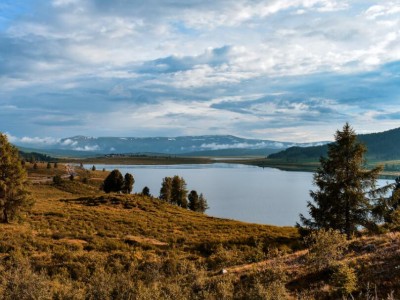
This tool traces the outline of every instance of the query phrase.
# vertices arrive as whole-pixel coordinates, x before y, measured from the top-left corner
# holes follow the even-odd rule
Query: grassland
[[[216,218],[186,210],[163,202],[156,198],[139,195],[105,194],[98,188],[108,172],[90,171],[76,168],[74,180],[69,180],[68,168],[61,163],[57,169],[47,169],[45,164],[39,164],[36,170],[28,162],[27,167],[30,180],[29,189],[35,202],[31,212],[24,215],[22,219],[11,224],[0,224],[0,299],[334,299],[342,297],[337,288],[331,281],[331,270],[314,271],[307,263],[307,252],[296,229],[292,227],[281,227],[245,223],[237,221]],[[367,236],[350,240],[349,249],[340,260],[352,266],[357,271],[358,283],[353,297],[363,299],[395,299],[400,296],[400,234],[390,233],[378,236]],[[52,177],[57,174],[65,178],[60,184],[53,184]]]

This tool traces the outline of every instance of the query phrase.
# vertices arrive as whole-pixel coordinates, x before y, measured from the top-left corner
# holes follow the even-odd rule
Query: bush
[[[55,175],[53,178],[53,183],[57,185],[62,183],[62,177],[59,175]]]
[[[312,232],[309,236],[306,237],[305,241],[309,248],[309,251],[307,257],[307,262],[310,266],[310,267],[316,271],[320,271],[328,267],[332,266],[334,262],[338,260],[343,254],[347,250],[348,246],[345,234],[342,234],[338,231],[330,229],[329,230],[321,229],[321,230]]]
[[[346,295],[350,294],[356,290],[357,288],[357,276],[354,269],[347,265],[342,263],[337,265],[332,276],[332,282],[333,286],[335,286],[342,295]]]
[[[0,274],[2,274],[3,283],[0,280],[0,291],[2,291],[1,299],[10,300],[17,299],[21,300],[40,299],[51,299],[51,291],[49,285],[48,277],[41,273],[34,273],[28,261],[20,261],[17,266],[13,267],[7,271],[0,268]]]

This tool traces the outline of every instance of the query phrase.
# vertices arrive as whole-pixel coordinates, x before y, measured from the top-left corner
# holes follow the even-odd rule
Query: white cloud
[[[63,146],[75,146],[79,143],[78,142],[68,138],[64,140],[60,143]]]
[[[78,151],[95,151],[100,150],[100,147],[98,145],[94,145],[90,146],[86,145],[83,147],[74,147],[73,150]]]
[[[52,137],[31,137],[25,136],[21,138],[16,137],[11,135],[7,135],[12,143],[30,145],[55,145],[59,143],[60,139]]]
[[[400,60],[400,34],[399,1],[368,1],[369,7],[359,1],[311,0],[278,0],[164,1],[152,0],[146,1],[54,0],[50,2],[41,1],[37,9],[10,21],[0,34],[0,110],[3,129],[21,135],[40,135],[46,125],[46,134],[61,136],[75,135],[77,131],[95,135],[129,133],[141,136],[149,134],[155,135],[172,131],[178,134],[234,133],[258,135],[278,126],[309,132],[316,129],[304,123],[322,125],[315,120],[325,114],[306,101],[311,98],[332,99],[318,104],[333,111],[334,121],[364,113],[360,97],[377,110],[387,105],[376,103],[398,93],[393,82],[369,99],[369,92],[353,95],[353,90],[368,90],[376,84],[368,75],[356,88],[348,77],[363,72],[381,72],[390,79],[396,72],[384,70],[386,64]],[[278,94],[299,94],[299,99],[290,106],[280,108],[274,100],[244,105],[247,101]],[[235,107],[212,107],[226,102],[236,103]],[[322,83],[319,75],[330,74],[326,83]],[[294,138],[303,139],[303,135],[292,134]],[[395,122],[385,119],[386,127]],[[101,129],[97,126],[99,119],[103,125]],[[393,96],[392,102],[398,101],[398,96]],[[25,143],[33,143],[35,138],[29,139]],[[310,117],[306,122],[303,115]]]
[[[369,19],[374,19],[386,16],[396,15],[400,15],[400,1],[396,1],[392,2],[391,0],[391,2],[374,5],[368,8],[365,12],[365,16]]]
[[[245,143],[225,144],[212,143],[206,144],[202,144],[200,147],[204,149],[210,150],[231,149],[246,149],[244,148],[251,149],[260,149],[265,148],[269,146],[278,146],[279,149],[283,147],[279,147],[280,145],[284,146],[282,144],[278,143],[268,143],[262,142],[260,143],[251,144],[249,143]]]

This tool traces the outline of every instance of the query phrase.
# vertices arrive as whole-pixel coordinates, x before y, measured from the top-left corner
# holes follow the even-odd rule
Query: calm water
[[[133,166],[121,165],[95,165],[98,170],[104,169],[108,170],[119,169],[123,175],[128,172],[135,176],[134,192],[141,192],[144,186],[149,186],[151,194],[158,197],[163,177],[178,175],[185,179],[189,191],[193,189],[199,193],[203,193],[207,200],[210,207],[206,214],[213,216],[263,224],[286,225],[294,225],[299,219],[299,213],[307,214],[306,202],[310,200],[309,191],[314,188],[312,184],[312,173],[306,172],[291,172],[268,168],[264,168],[234,164],[214,163],[216,164],[198,165],[146,166],[137,165]],[[84,166],[89,169],[92,165]]]

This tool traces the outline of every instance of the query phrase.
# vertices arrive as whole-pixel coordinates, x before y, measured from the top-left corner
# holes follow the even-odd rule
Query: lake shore
[[[274,159],[270,159],[263,157],[187,157],[174,155],[166,156],[158,156],[136,155],[128,156],[116,155],[114,156],[108,156],[88,158],[72,159],[63,159],[62,162],[67,162],[89,164],[100,164],[111,165],[115,164],[124,165],[171,165],[196,164],[230,163],[255,166],[265,168],[265,167],[278,169],[284,171],[307,172],[316,172],[320,162],[309,160],[290,161]],[[385,170],[381,172],[380,179],[393,179],[400,176],[400,171],[387,171]],[[385,165],[388,161],[375,161],[368,164],[367,167],[369,169],[377,165]]]

